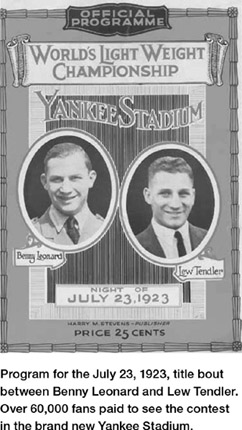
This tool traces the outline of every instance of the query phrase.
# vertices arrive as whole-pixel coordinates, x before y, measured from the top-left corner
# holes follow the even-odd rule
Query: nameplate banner
[[[60,43],[52,42],[46,43],[30,42],[30,35],[15,36],[7,45],[13,71],[14,79],[13,86],[17,87],[38,84],[93,84],[93,78],[96,84],[114,83],[118,84],[161,83],[165,84],[180,83],[204,83],[208,85],[222,85],[222,70],[228,44],[221,36],[208,33],[205,37],[205,41],[193,42],[184,42],[118,43]]]
[[[70,6],[66,11],[66,24],[63,30],[77,30],[104,36],[120,35],[125,37],[134,35],[157,29],[171,29],[168,19],[169,14],[168,9],[164,6],[155,7],[149,6],[144,6],[127,3],[122,3],[120,4],[104,4],[88,7],[76,7]]]
[[[111,286],[103,285],[66,285],[56,284],[56,306],[93,307],[99,305],[103,307],[120,307],[124,308],[151,307],[177,307],[182,305],[181,296],[181,285],[177,284],[166,286],[160,286],[158,290],[157,285],[142,285],[138,286],[130,285],[115,285]]]

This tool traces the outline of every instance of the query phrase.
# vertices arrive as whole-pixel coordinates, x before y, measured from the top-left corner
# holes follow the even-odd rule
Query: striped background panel
[[[158,267],[142,259],[133,249],[129,243],[122,229],[118,214],[109,230],[99,243],[86,251],[74,254],[67,254],[67,263],[62,267],[54,271],[48,270],[48,303],[55,303],[55,283],[63,284],[164,284],[179,282],[172,275],[173,269]],[[46,131],[52,131],[64,128],[73,128],[83,130],[98,138],[110,153],[116,166],[121,182],[126,170],[134,158],[144,149],[157,142],[179,141],[189,145],[189,127],[183,127],[176,129],[154,131],[149,130],[149,132],[137,130],[135,127],[123,128],[93,122],[74,120],[61,120],[47,122]],[[189,105],[189,95],[174,94],[170,95],[134,95],[134,109],[159,110],[170,110],[184,107]],[[117,95],[83,96],[77,95],[76,100],[86,100],[117,105],[120,97]],[[184,302],[190,302],[190,282],[184,284]],[[63,102],[68,99],[75,100],[74,96],[63,95],[58,97],[52,107],[54,113],[58,99],[62,98]]]

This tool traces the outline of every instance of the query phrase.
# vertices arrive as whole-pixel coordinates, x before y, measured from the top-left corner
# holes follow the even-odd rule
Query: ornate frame
[[[188,17],[228,17],[229,21],[229,74],[230,98],[229,102],[230,112],[230,164],[231,178],[230,182],[231,192],[231,243],[232,277],[231,281],[232,289],[232,304],[233,318],[232,322],[233,336],[233,341],[229,342],[194,343],[163,343],[123,344],[114,343],[110,344],[102,344],[92,343],[83,345],[74,343],[58,344],[30,344],[26,343],[8,344],[7,339],[7,330],[8,326],[7,315],[7,287],[8,283],[7,264],[8,255],[7,240],[7,121],[6,88],[7,84],[6,73],[6,26],[8,20],[32,18],[41,19],[65,19],[66,13],[65,9],[55,10],[0,10],[0,132],[1,160],[0,225],[0,238],[1,242],[0,259],[1,294],[0,319],[1,326],[0,335],[1,352],[95,352],[99,351],[106,352],[129,352],[140,351],[144,352],[159,351],[171,352],[178,351],[242,351],[240,309],[241,309],[240,286],[240,275],[239,270],[240,262],[239,239],[239,178],[238,155],[239,151],[238,134],[239,127],[238,122],[238,54],[237,50],[238,28],[237,20],[238,9],[233,6],[226,9],[217,9],[213,8],[203,9],[169,9],[169,17]]]

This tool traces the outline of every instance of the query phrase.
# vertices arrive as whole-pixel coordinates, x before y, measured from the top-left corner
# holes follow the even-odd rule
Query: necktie
[[[70,237],[74,244],[77,244],[79,240],[80,236],[78,222],[74,216],[69,216],[69,217],[66,221],[65,225],[66,231],[69,237]]]
[[[186,255],[186,250],[184,244],[183,238],[181,233],[178,231],[176,231],[174,235],[175,239],[176,237],[177,243],[177,248],[179,257],[182,257]]]

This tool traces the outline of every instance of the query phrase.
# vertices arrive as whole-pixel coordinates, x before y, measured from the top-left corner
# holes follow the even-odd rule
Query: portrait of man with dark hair
[[[150,223],[146,229],[139,233],[136,237],[142,247],[149,252],[156,256],[169,259],[176,259],[184,256],[192,252],[203,240],[207,232],[205,229],[192,225],[189,221],[189,216],[195,202],[196,196],[196,192],[194,186],[194,175],[192,169],[188,163],[181,157],[164,156],[153,161],[148,168],[148,183],[143,192],[144,200],[151,208],[152,214],[152,218]]]
[[[51,203],[43,215],[32,220],[34,226],[43,237],[59,245],[77,245],[93,236],[99,230],[103,223],[103,219],[100,215],[92,213],[88,205],[88,197],[89,191],[94,185],[97,175],[96,171],[93,170],[91,160],[83,148],[71,142],[58,143],[50,149],[47,153],[44,160],[44,172],[42,172],[40,178],[42,185],[47,192]]]

